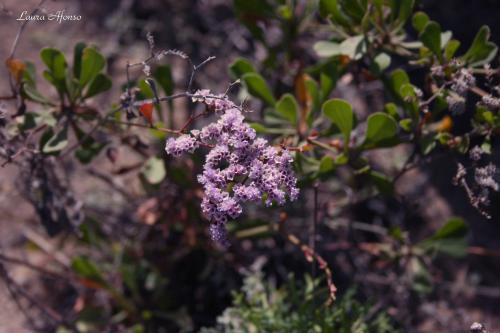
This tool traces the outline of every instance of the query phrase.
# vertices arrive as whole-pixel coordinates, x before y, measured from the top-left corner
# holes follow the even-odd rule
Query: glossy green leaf
[[[104,69],[106,62],[105,58],[94,48],[88,47],[83,50],[82,59],[80,79],[80,83],[81,87],[85,86],[96,77],[99,72]]]
[[[284,118],[287,119],[290,123],[295,125],[297,122],[299,111],[299,106],[294,96],[290,94],[284,94],[281,98],[276,104],[276,112]]]
[[[242,79],[249,93],[254,96],[259,98],[269,105],[273,106],[277,103],[268,85],[264,79],[260,74],[256,73],[247,73],[242,76]]]
[[[490,34],[490,30],[488,26],[482,26],[476,35],[469,49],[463,57],[464,61],[472,66],[479,66],[485,64],[489,62],[494,58],[497,53],[498,49],[497,45],[490,41],[489,42]]]

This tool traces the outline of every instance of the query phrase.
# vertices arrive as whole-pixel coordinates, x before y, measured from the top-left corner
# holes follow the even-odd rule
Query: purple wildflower
[[[237,218],[243,213],[242,204],[246,202],[258,202],[265,196],[265,205],[270,206],[274,204],[284,205],[287,199],[292,201],[297,199],[299,191],[296,185],[296,178],[292,168],[293,158],[289,151],[278,149],[269,145],[268,141],[262,138],[257,138],[255,130],[244,122],[244,117],[238,107],[225,96],[221,95],[214,96],[207,90],[198,90],[192,100],[203,103],[216,112],[223,112],[217,121],[206,126],[200,130],[193,130],[190,135],[183,135],[175,139],[171,138],[167,141],[166,150],[168,154],[177,156],[185,152],[192,152],[202,144],[212,147],[207,156],[202,174],[198,175],[198,182],[204,187],[204,195],[201,206],[203,214],[211,223],[209,230],[212,239],[220,243],[227,244],[225,225],[228,220]]]

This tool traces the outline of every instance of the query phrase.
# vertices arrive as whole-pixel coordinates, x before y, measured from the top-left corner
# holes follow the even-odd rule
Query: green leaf
[[[331,99],[323,104],[322,108],[324,115],[330,119],[332,123],[336,125],[342,133],[344,137],[344,146],[347,150],[349,145],[350,139],[350,134],[353,128],[356,121],[355,116],[352,110],[352,106],[346,101],[341,99]]]
[[[446,44],[444,52],[446,61],[450,61],[453,57],[460,46],[461,44],[458,40],[454,39],[452,39]]]
[[[290,122],[290,123],[295,125],[297,122],[299,111],[299,107],[297,101],[293,95],[287,93],[282,96],[280,100],[276,104],[276,109],[277,113]]]
[[[384,107],[384,111],[394,118],[395,119],[400,119],[400,117],[397,111],[397,107],[396,104],[392,103],[387,103]]]
[[[75,157],[83,164],[87,164],[91,162],[101,151],[106,145],[105,143],[101,143],[95,142],[89,147],[82,147],[75,151]]]
[[[406,118],[401,120],[400,119],[399,123],[402,129],[407,132],[411,132],[413,127],[413,120],[410,118]]]
[[[392,88],[394,93],[399,97],[402,98],[401,93],[401,87],[405,84],[410,83],[409,77],[405,71],[401,69],[396,69],[398,70],[395,70],[391,73],[390,82]]]
[[[107,75],[100,73],[92,80],[92,81],[85,95],[84,94],[84,98],[88,98],[96,95],[110,89],[112,85],[112,81],[111,80]]]
[[[369,116],[367,122],[367,128],[364,142],[362,147],[366,149],[379,147],[392,146],[397,141],[396,137],[398,129],[396,121],[393,118],[386,114],[381,112],[377,112]]]
[[[489,41],[490,35],[490,30],[488,26],[482,26],[476,35],[469,49],[462,58],[468,64],[472,66],[478,66],[483,65],[491,61],[495,56],[498,50],[497,45]]]
[[[23,75],[22,80],[24,84],[24,86],[28,85],[34,88],[36,87],[36,70],[35,65],[31,62],[26,62],[26,67],[24,71],[23,70]]]
[[[325,155],[321,160],[319,166],[318,171],[320,174],[324,174],[329,172],[335,169],[335,163],[332,157]]]
[[[460,218],[452,218],[431,237],[421,242],[420,244],[424,249],[438,252],[457,257],[466,255],[467,245],[466,237],[468,229],[464,221]]]
[[[420,39],[427,48],[437,56],[440,61],[442,61],[441,44],[441,28],[439,24],[433,21],[429,21],[425,26],[423,30],[419,36]]]
[[[397,20],[397,27],[398,29],[402,28],[410,16],[412,12],[414,4],[414,0],[400,0],[401,4],[400,5],[399,12]]]
[[[372,170],[370,170],[369,174],[370,178],[373,183],[377,188],[379,192],[385,195],[389,195],[393,194],[394,190],[394,185],[392,181],[385,175],[379,172]]]
[[[46,97],[41,94],[34,86],[28,85],[23,85],[22,90],[25,94],[27,98],[35,102],[37,102],[43,104],[51,104],[51,101]]]
[[[42,60],[47,67],[52,76],[55,80],[60,81],[65,79],[66,71],[67,64],[63,53],[57,49],[51,48],[45,48],[41,50],[40,56]]]
[[[96,264],[86,257],[80,256],[76,257],[72,260],[71,267],[75,273],[85,278],[102,283],[106,282],[105,281],[102,274]]]
[[[242,76],[243,83],[244,82],[249,93],[254,96],[259,98],[269,105],[273,106],[277,103],[269,87],[264,79],[260,74],[256,73],[247,73]]]
[[[229,67],[230,73],[236,78],[241,78],[244,74],[251,73],[255,73],[256,71],[251,63],[251,62],[246,59],[242,58],[237,58]]]
[[[366,51],[366,44],[364,40],[364,35],[357,35],[348,38],[343,41],[339,46],[340,51],[342,55],[345,55],[354,60],[359,60]]]
[[[412,279],[412,289],[421,294],[427,294],[432,292],[432,281],[431,276],[429,272],[425,266],[423,261],[419,258],[417,256],[413,256],[409,261],[408,270],[410,272]]]
[[[158,83],[165,93],[167,95],[171,95],[173,94],[175,85],[174,82],[170,66],[166,65],[162,65],[157,67],[153,74],[154,78]]]
[[[166,171],[165,166],[163,160],[157,157],[150,157],[145,163],[141,171],[141,173],[150,184],[158,184],[162,182],[166,175]]]
[[[429,21],[429,18],[427,14],[423,12],[419,11],[414,14],[412,20],[412,24],[416,31],[420,33],[421,32],[422,32],[424,28]]]
[[[428,155],[436,146],[436,134],[432,133],[422,137],[419,141],[421,150],[424,155]]]
[[[351,26],[349,19],[342,13],[338,5],[337,0],[320,0],[319,6],[320,8],[320,14],[324,17],[329,17],[333,21],[347,28]]]
[[[391,58],[388,54],[384,53],[380,53],[374,58],[374,62],[377,67],[377,71],[380,73],[382,72],[390,66],[391,62]]]
[[[452,31],[446,31],[441,33],[441,46],[440,44],[441,49],[444,49],[445,47],[451,39],[452,35],[453,37]]]
[[[268,134],[277,134],[281,135],[288,134],[294,134],[295,130],[294,129],[284,128],[272,128],[266,127],[263,125],[259,123],[249,123],[249,124],[257,133]]]
[[[340,71],[338,61],[337,60],[328,62],[322,66],[320,74],[320,79],[321,95],[314,94],[310,91],[311,96],[316,96],[322,100],[315,99],[315,107],[319,107],[319,102],[326,100],[332,91],[335,87],[337,82],[340,75]],[[312,78],[306,80],[306,85],[317,84]]]
[[[106,63],[105,59],[96,49],[91,47],[88,47],[83,50],[81,70],[80,80],[80,84],[82,88],[95,78],[100,71],[104,69]]]
[[[75,44],[74,51],[73,70],[73,74],[76,79],[80,78],[83,50],[85,49],[86,45],[86,44],[82,42]]]
[[[313,45],[313,49],[319,57],[330,57],[334,56],[339,55],[341,54],[340,45],[337,43],[329,41],[318,41]]]
[[[45,144],[43,145],[42,152],[46,154],[55,153],[60,151],[66,147],[68,143],[68,139],[67,135],[68,131],[66,126],[65,128],[51,136]]]

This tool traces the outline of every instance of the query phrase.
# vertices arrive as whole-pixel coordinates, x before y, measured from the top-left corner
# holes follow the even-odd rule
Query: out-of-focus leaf
[[[427,48],[437,56],[440,61],[442,61],[441,42],[441,28],[439,24],[433,21],[429,21],[425,26],[423,30],[419,36],[420,39]]]
[[[451,39],[451,38],[453,35],[451,31],[446,31],[441,33],[441,49],[444,49],[445,47]]]
[[[349,103],[344,100],[338,99],[331,99],[323,104],[323,114],[327,117],[339,128],[342,133],[344,137],[344,146],[347,150],[349,145],[350,139],[350,134],[353,128],[356,121],[354,112],[352,111],[352,107]]]
[[[58,132],[52,135],[48,141],[43,145],[42,152],[47,154],[59,152],[60,151],[66,147],[68,143],[68,139],[67,135],[68,131],[66,127],[64,128]]]
[[[431,134],[423,136],[419,141],[422,152],[424,155],[428,155],[436,146],[435,134],[433,133],[431,133]]]
[[[468,64],[472,66],[479,66],[485,64],[489,62],[494,58],[497,53],[498,49],[497,45],[489,40],[490,36],[490,30],[488,26],[482,26],[476,35],[470,47],[463,57],[463,60]]]
[[[390,195],[393,194],[394,190],[394,185],[392,181],[385,175],[379,172],[370,169],[369,174],[370,178],[375,186],[376,186],[379,192],[386,195]]]
[[[44,96],[33,86],[29,85],[25,85],[22,90],[25,94],[27,98],[35,102],[37,102],[43,104],[51,104],[51,102],[48,98]]]
[[[360,59],[366,51],[366,44],[364,40],[364,35],[356,35],[346,39],[339,45],[340,53],[347,56],[351,59],[356,60]]]
[[[287,120],[292,124],[297,124],[298,117],[299,111],[299,107],[297,102],[294,96],[290,94],[284,94],[281,98],[276,104],[276,109],[277,113]]]
[[[79,256],[74,258],[71,264],[73,271],[82,277],[95,281],[99,283],[104,283],[105,281],[101,272],[97,265],[88,258],[83,256]]]
[[[396,121],[393,118],[386,114],[381,112],[377,112],[369,116],[367,122],[367,128],[364,142],[362,147],[366,149],[380,147],[392,146],[397,142],[396,137],[398,129]]]
[[[388,54],[384,53],[379,53],[374,59],[374,63],[376,64],[378,72],[380,73],[382,72],[390,66],[391,62],[391,58]]]
[[[81,42],[80,42],[75,45],[74,49],[73,68],[73,75],[76,79],[80,79],[83,50],[85,49],[86,45],[85,43]]]
[[[259,98],[266,103],[272,106],[276,105],[276,101],[269,87],[264,79],[260,74],[256,73],[247,73],[242,76],[242,79],[245,84],[247,88],[248,92],[254,96]]]
[[[81,87],[86,86],[89,82],[93,80],[100,71],[104,69],[106,62],[105,58],[94,48],[90,47],[86,47],[83,51],[82,58],[81,70],[80,79],[80,83]]]
[[[287,134],[294,134],[296,130],[295,129],[285,128],[270,128],[263,125],[259,123],[251,123],[249,124],[257,133],[268,134],[278,134],[282,135]]]
[[[422,261],[417,257],[412,257],[409,263],[408,268],[412,278],[412,289],[421,294],[427,294],[432,291],[432,287],[431,276],[429,272]]]
[[[166,65],[162,65],[157,67],[153,74],[154,78],[158,83],[165,93],[167,95],[172,95],[174,91],[175,84],[174,83],[170,66]]]
[[[397,69],[391,73],[390,81],[393,92],[399,97],[402,98],[401,93],[401,88],[404,84],[409,83],[410,83],[409,77],[405,71],[401,69]]]
[[[67,64],[63,53],[57,49],[51,48],[45,48],[41,50],[40,56],[42,60],[45,64],[55,80],[64,80],[66,74],[66,70]]]
[[[166,171],[165,166],[163,160],[157,157],[150,157],[145,163],[141,171],[141,173],[150,184],[158,184],[162,182],[166,175]]]
[[[398,29],[402,28],[410,16],[412,12],[414,4],[414,0],[400,0],[400,4],[398,16],[397,21],[396,19]]]
[[[324,174],[329,172],[335,169],[335,163],[332,157],[325,155],[321,160],[319,166],[318,171],[320,174]]]
[[[335,56],[341,54],[340,45],[337,43],[329,41],[319,41],[314,44],[313,48],[316,53],[319,57],[330,57]]]
[[[229,69],[234,78],[241,78],[244,74],[251,73],[256,73],[256,71],[251,63],[251,62],[246,59],[242,58],[237,58],[229,67]]]
[[[110,78],[106,75],[102,73],[98,73],[95,77],[90,84],[88,89],[85,95],[84,94],[84,98],[89,98],[96,95],[101,93],[110,89],[112,85],[112,82]]]
[[[320,14],[324,17],[330,17],[331,20],[345,27],[350,27],[351,25],[349,20],[341,11],[338,4],[337,0],[320,0],[319,7],[320,5]]]
[[[444,226],[438,230],[436,232],[433,236],[421,242],[419,245],[427,250],[434,251],[457,257],[466,255],[467,245],[466,237],[468,229],[464,221],[460,218],[453,218],[448,220]]]
[[[429,21],[429,18],[427,14],[423,12],[419,11],[414,14],[412,20],[412,24],[416,31],[420,33],[421,32],[422,32],[424,28]]]
[[[450,61],[454,56],[461,44],[458,40],[454,39],[452,39],[446,44],[444,52],[446,61]]]

